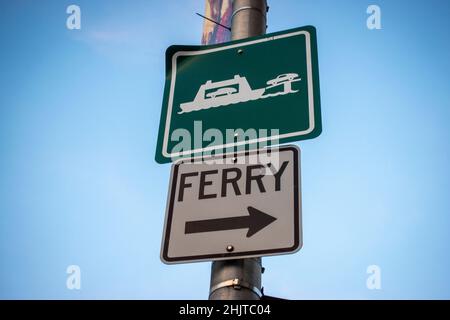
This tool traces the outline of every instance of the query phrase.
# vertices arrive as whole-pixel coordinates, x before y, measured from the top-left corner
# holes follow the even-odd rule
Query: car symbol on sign
[[[229,95],[236,92],[237,90],[234,88],[221,88],[216,91],[209,93],[205,96],[208,98],[215,98],[221,96]]]
[[[283,74],[278,76],[274,79],[267,81],[267,85],[274,86],[289,81],[291,81],[297,78],[299,74],[295,73],[289,73],[287,74]],[[299,80],[298,78],[297,80]]]

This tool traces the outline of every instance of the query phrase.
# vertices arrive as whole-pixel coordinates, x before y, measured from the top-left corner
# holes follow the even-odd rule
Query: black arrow
[[[199,233],[208,232],[230,230],[248,228],[247,237],[250,237],[276,220],[273,216],[267,214],[251,206],[247,208],[249,215],[225,218],[185,222],[185,234]]]

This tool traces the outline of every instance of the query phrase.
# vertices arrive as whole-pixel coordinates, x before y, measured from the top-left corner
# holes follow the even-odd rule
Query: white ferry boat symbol
[[[215,82],[208,80],[205,84],[201,85],[193,101],[180,104],[181,111],[179,114],[188,112],[217,107],[260,99],[265,92],[265,88],[252,90],[246,78],[236,74],[233,79],[223,81]],[[218,90],[204,94],[209,91],[214,89]],[[238,85],[238,90],[233,86]]]

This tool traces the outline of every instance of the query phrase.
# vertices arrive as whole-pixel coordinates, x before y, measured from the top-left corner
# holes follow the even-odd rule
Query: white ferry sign
[[[269,145],[314,138],[322,132],[321,121],[316,36],[315,27],[309,26],[211,46],[170,46],[166,52],[166,80],[155,161],[162,163],[171,162],[183,157],[189,157],[201,155],[222,154],[238,148],[259,148]],[[246,132],[253,130],[257,135],[231,135],[231,142],[229,132],[239,132]]]

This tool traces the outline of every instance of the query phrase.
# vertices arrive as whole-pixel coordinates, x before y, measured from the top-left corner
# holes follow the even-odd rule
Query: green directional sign
[[[210,46],[170,46],[166,52],[166,79],[155,161],[162,163],[171,162],[180,158],[202,155],[216,155],[244,148],[253,149],[283,143],[314,138],[320,134],[322,129],[321,122],[316,32],[314,26],[307,26],[257,37]]]

